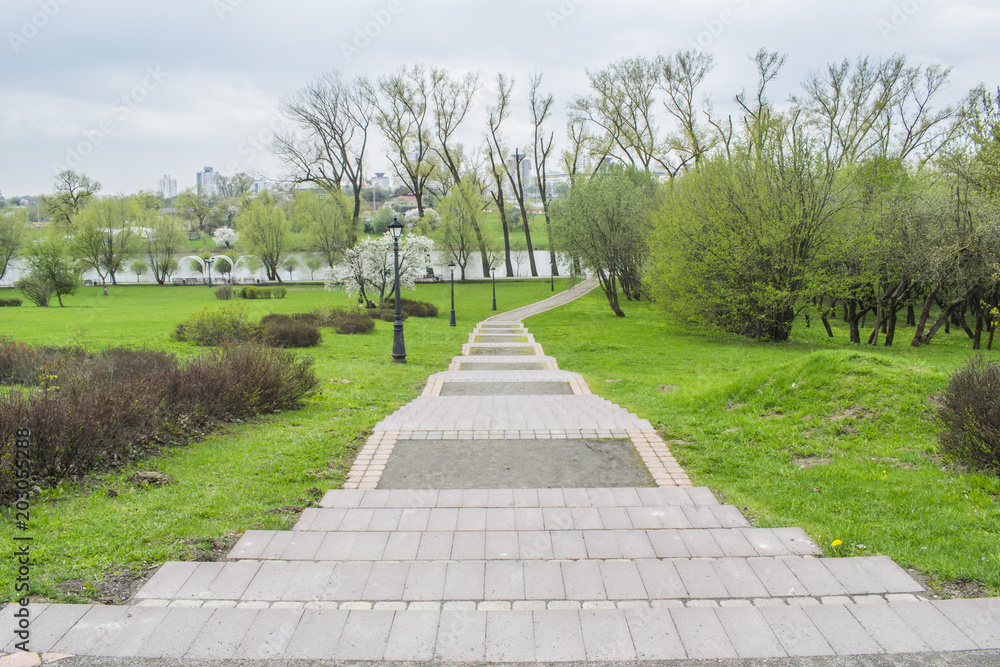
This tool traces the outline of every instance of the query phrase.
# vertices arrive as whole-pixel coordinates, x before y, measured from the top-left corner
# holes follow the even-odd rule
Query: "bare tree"
[[[377,87],[378,94],[371,97],[376,108],[374,120],[385,136],[391,148],[394,168],[397,174],[408,186],[416,198],[418,213],[423,218],[424,198],[429,192],[428,184],[436,166],[432,158],[433,142],[432,132],[434,121],[432,107],[435,81],[428,76],[423,65],[415,64],[412,68],[402,67],[397,71],[378,80]]]
[[[71,226],[76,215],[83,207],[101,188],[101,184],[97,181],[91,179],[84,174],[77,174],[70,170],[62,170],[53,179],[53,185],[56,192],[52,195],[42,195],[41,200],[42,206],[45,211],[55,222]]]
[[[694,49],[678,51],[670,57],[659,56],[656,60],[659,72],[658,86],[665,92],[664,106],[667,112],[676,119],[679,125],[679,132],[668,144],[680,156],[682,166],[693,160],[696,164],[717,143],[699,125],[695,98],[697,89],[714,66],[713,56]]]
[[[504,189],[507,178],[507,162],[509,154],[498,130],[508,114],[510,95],[513,84],[503,73],[498,73],[497,78],[498,95],[496,105],[488,107],[488,129],[486,135],[486,154],[489,164],[489,174],[492,180],[492,188],[489,192],[499,211],[503,233],[506,276],[514,275],[511,259],[511,247],[509,233],[509,226]]]
[[[554,132],[550,132],[547,140],[545,135],[544,124],[551,114],[554,98],[551,94],[543,97],[539,90],[542,80],[541,72],[534,72],[531,77],[529,84],[530,89],[528,99],[532,114],[533,126],[533,150],[536,181],[542,203],[545,220],[550,260],[550,269],[553,275],[559,275],[554,247],[547,189],[547,162],[553,149],[554,141]]]
[[[374,112],[374,102],[370,84],[361,77],[346,82],[335,69],[326,73],[291,97],[281,101],[280,112],[299,127],[300,132],[279,135],[274,141],[273,150],[291,170],[293,183],[312,183],[330,192],[340,190],[345,181],[352,187],[354,195],[353,220],[360,219],[364,159]]]

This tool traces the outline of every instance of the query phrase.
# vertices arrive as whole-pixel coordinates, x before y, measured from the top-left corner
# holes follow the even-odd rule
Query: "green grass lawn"
[[[323,387],[303,408],[247,423],[227,425],[199,442],[164,452],[139,467],[167,473],[178,482],[161,488],[138,489],[124,480],[134,469],[61,484],[32,500],[30,530],[35,566],[31,573],[34,596],[65,601],[80,601],[102,596],[100,581],[131,576],[165,560],[196,558],[215,540],[223,541],[250,528],[289,528],[294,515],[275,511],[288,506],[303,506],[316,498],[307,490],[339,488],[355,453],[377,421],[418,395],[429,374],[445,369],[478,322],[493,314],[490,282],[455,284],[457,327],[449,327],[449,284],[421,285],[402,296],[436,303],[440,315],[434,319],[408,318],[404,330],[409,363],[392,363],[392,323],[377,322],[373,334],[342,336],[325,329],[320,346],[299,351],[312,357]],[[352,307],[346,296],[317,287],[290,287],[286,299],[221,302],[209,287],[139,286],[109,287],[109,297],[102,296],[100,287],[82,288],[78,294],[65,298],[66,308],[25,306],[0,310],[0,329],[8,338],[46,345],[81,345],[93,350],[118,346],[160,348],[184,357],[200,354],[203,350],[169,337],[178,323],[206,304],[223,308],[244,304],[253,320],[270,312],[305,312],[321,305]],[[497,303],[502,311],[549,297],[549,281],[503,281],[497,283]],[[13,593],[12,558],[4,558],[0,567],[0,600],[11,600]],[[12,554],[13,512],[4,507],[0,551]],[[566,279],[555,282],[559,292],[571,285]],[[83,593],[67,592],[82,585]]]
[[[831,555],[889,555],[902,565],[917,568],[939,581],[976,580],[994,594],[1000,593],[1000,478],[960,471],[937,456],[933,398],[946,385],[949,375],[973,354],[965,333],[939,334],[928,347],[910,349],[911,327],[897,331],[897,348],[849,344],[846,329],[835,326],[835,339],[829,339],[817,321],[809,330],[799,321],[788,344],[766,344],[671,323],[655,305],[623,302],[626,318],[615,318],[599,290],[580,300],[525,322],[547,353],[557,358],[561,368],[583,373],[592,390],[658,425],[695,484],[709,486],[727,502],[737,505],[759,526],[801,526]],[[1000,351],[988,354],[1000,361]]]

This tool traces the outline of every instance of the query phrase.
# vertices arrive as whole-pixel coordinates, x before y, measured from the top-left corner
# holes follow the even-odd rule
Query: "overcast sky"
[[[506,133],[512,145],[528,145],[525,99],[529,72],[540,69],[558,108],[557,138],[563,136],[563,109],[574,94],[587,93],[586,72],[626,56],[666,54],[695,45],[715,55],[717,66],[704,89],[722,109],[741,88],[754,86],[754,71],[747,57],[761,47],[788,53],[788,64],[771,92],[775,100],[786,100],[810,71],[847,57],[905,54],[912,64],[940,63],[954,69],[944,102],[958,101],[976,83],[1000,85],[1000,3],[995,0],[841,0],[834,2],[779,0],[615,0],[508,0],[502,3],[477,0],[360,0],[356,1],[180,0],[149,2],[117,0],[3,0],[0,6],[0,191],[7,196],[50,192],[52,176],[66,166],[100,181],[106,194],[153,190],[162,176],[169,173],[182,189],[195,185],[195,174],[208,164],[220,172],[253,171],[278,178],[283,172],[265,148],[279,122],[277,103],[325,70],[377,76],[413,63],[481,71],[488,80],[501,69],[516,77],[514,117]],[[368,168],[386,170],[385,149],[379,140]],[[489,92],[467,136],[477,139]]]

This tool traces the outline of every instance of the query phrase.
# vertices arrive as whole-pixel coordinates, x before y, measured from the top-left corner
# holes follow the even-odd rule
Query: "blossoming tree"
[[[366,303],[377,295],[379,304],[384,303],[387,293],[391,293],[393,285],[393,238],[387,233],[380,237],[364,239],[345,252],[342,260],[337,266],[327,271],[325,286],[328,290],[341,289],[350,296],[357,295],[360,302]],[[417,278],[425,275],[427,266],[431,263],[434,242],[425,236],[406,234],[400,240],[399,257],[400,289],[413,289]]]

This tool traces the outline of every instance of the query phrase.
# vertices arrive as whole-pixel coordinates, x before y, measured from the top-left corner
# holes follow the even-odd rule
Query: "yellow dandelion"
[[[842,541],[838,539],[835,539],[831,544],[831,546],[836,547],[841,545],[842,543]]]

